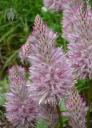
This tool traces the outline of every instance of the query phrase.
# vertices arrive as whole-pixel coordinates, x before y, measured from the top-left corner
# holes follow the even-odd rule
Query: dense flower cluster
[[[82,1],[83,2],[79,1],[76,1],[74,5],[68,6],[70,7],[64,10],[63,25],[63,34],[66,39],[70,42],[76,42],[74,41],[78,42],[79,40],[80,39],[84,37],[84,34],[87,38],[88,34],[87,36],[87,31],[90,33],[91,28],[90,27],[92,18],[91,13],[92,13],[90,8],[88,4]]]
[[[71,11],[74,11],[76,9],[76,7],[79,7],[79,5],[83,2],[83,0],[43,0],[44,4],[45,7],[47,7],[49,10],[64,11],[64,10],[67,10],[68,11],[68,13],[71,13],[69,12],[71,10]],[[72,10],[73,8],[74,10]],[[74,7],[72,8],[72,7]],[[75,8],[75,9],[74,8]],[[73,14],[74,14],[74,13]]]
[[[68,96],[69,95],[69,91],[73,85],[73,79],[71,75],[72,73],[70,69],[70,72],[66,70],[67,66],[69,67],[67,68],[71,68],[68,66],[68,63],[62,63],[65,62],[65,57],[64,60],[62,56],[62,62],[57,64],[57,63],[52,65],[54,66],[49,66],[46,64],[41,64],[34,66],[33,65],[30,69],[30,73],[32,74],[31,76],[33,83],[33,87],[31,95],[33,93],[38,99],[39,97],[39,103],[43,102],[45,103],[49,102],[47,103],[53,103],[55,104],[61,100],[64,96]],[[61,68],[63,65],[63,69]],[[34,92],[35,90],[35,94]]]
[[[39,44],[35,43],[32,48],[33,52],[32,53],[29,57],[32,64],[32,65],[30,68],[30,72],[32,83],[32,93],[36,94],[36,98],[37,96],[39,98],[39,102],[50,103],[55,104],[60,101],[63,97],[69,95],[69,91],[74,84],[74,81],[72,73],[73,69],[72,70],[71,66],[63,52],[61,48],[56,48],[55,45],[55,39],[56,35],[51,32],[53,31],[48,30],[47,25],[46,27],[39,16],[37,16],[35,20],[34,32],[33,33],[34,38],[38,39],[38,43]],[[41,27],[39,28],[36,27]],[[36,91],[35,93],[33,92]]]
[[[87,112],[88,109],[85,102],[84,102],[82,98],[79,94],[76,88],[74,87],[73,89],[72,87],[71,94],[68,99],[66,103],[66,106],[68,110],[69,114],[68,113],[69,118],[69,122],[72,127],[75,128],[86,128],[86,119],[85,119]]]
[[[83,18],[85,17],[81,17],[81,14],[83,9],[82,9],[84,4],[83,1],[79,0],[78,1],[76,0],[71,0],[65,3],[67,4],[64,4],[63,17],[63,22],[60,23],[63,25],[63,36],[66,40],[67,38],[67,41],[72,42],[76,42],[74,41],[78,40],[80,32],[79,33],[80,29],[80,24],[81,24],[83,23],[82,18]],[[84,16],[83,14],[82,16]]]
[[[78,79],[92,78],[92,51],[91,53],[92,45],[92,33],[91,35],[92,27],[92,12],[89,7],[88,5],[84,5],[86,6],[85,10],[83,10],[83,2],[81,7],[80,5],[80,9],[79,7],[74,15],[73,13],[74,17],[72,15],[73,19],[73,22],[71,22],[73,26],[69,25],[66,26],[70,26],[68,28],[64,29],[64,34],[67,40],[71,42],[69,43],[68,47],[69,50],[68,55],[72,65],[75,70],[75,74],[77,75]],[[67,23],[69,22],[66,19]]]
[[[31,53],[31,46],[29,42],[29,38],[26,43],[21,47],[19,54],[20,57],[22,62],[30,60],[28,58],[28,57]]]
[[[55,43],[57,42],[55,42],[57,35],[57,34],[53,32],[53,31],[48,28],[46,24],[43,24],[43,22],[40,17],[41,16],[36,16],[36,19],[34,24],[37,24],[35,25],[34,25],[32,34],[28,37],[26,44],[24,44],[20,50],[20,54],[19,55],[22,60],[25,60],[26,58],[32,63],[30,64],[35,64],[35,63],[37,64],[42,62],[40,61],[44,62],[42,61],[46,61],[48,60],[49,62],[48,58],[50,58],[49,55],[50,57],[49,52],[51,55],[50,51],[52,48],[52,47],[54,48],[55,47]]]
[[[60,0],[44,0],[44,6],[51,10],[61,11],[62,9],[62,1]]]
[[[87,43],[89,44],[86,44],[83,42],[79,43],[75,43],[77,44],[71,43],[70,43],[68,48],[69,48],[70,51],[68,53],[69,58],[71,61],[73,68],[74,66],[75,72],[75,73],[78,79],[83,79],[87,78],[91,79],[92,77],[92,43],[90,42]]]
[[[7,99],[6,108],[7,113],[6,115],[9,121],[15,126],[26,128],[30,127],[29,126],[33,128],[35,124],[35,120],[37,119],[38,115],[38,108],[39,108],[37,104],[33,100],[30,96],[29,89],[26,85],[26,82],[24,76],[24,72],[23,68],[19,67],[16,65],[17,66],[13,66],[10,70],[9,72],[10,82],[10,91],[7,95]]]

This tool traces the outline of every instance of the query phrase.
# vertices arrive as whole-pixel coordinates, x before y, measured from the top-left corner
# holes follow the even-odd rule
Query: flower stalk
[[[92,94],[92,90],[91,83],[92,85],[92,80],[89,81],[88,96],[88,106],[89,108],[87,114],[87,128],[90,128],[90,115],[91,103]]]
[[[57,112],[59,120],[59,127],[57,128],[63,128],[63,121],[62,116],[59,105],[56,105]]]

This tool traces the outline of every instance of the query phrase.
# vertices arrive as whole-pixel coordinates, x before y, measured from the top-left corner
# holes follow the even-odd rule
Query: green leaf
[[[46,121],[45,121],[41,119],[37,122],[37,128],[48,128]]]
[[[0,92],[0,106],[4,105],[6,100],[5,95],[6,94],[1,94]]]
[[[63,112],[67,111],[65,105],[65,99],[61,99],[63,100],[60,102],[60,110]]]
[[[18,54],[18,50],[14,52],[13,53],[9,58],[8,57],[3,67],[3,70],[12,62],[10,61],[15,59],[17,54]]]

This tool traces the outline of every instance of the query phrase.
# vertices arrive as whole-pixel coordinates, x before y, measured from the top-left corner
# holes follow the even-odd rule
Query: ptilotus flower
[[[74,79],[72,74],[73,68],[72,70],[71,65],[64,54],[62,49],[60,48],[56,48],[54,44],[55,44],[55,36],[52,31],[47,31],[46,28],[41,19],[39,16],[37,16],[35,21],[34,32],[34,37],[36,37],[38,44],[33,47],[32,47],[34,52],[30,55],[30,61],[32,64],[32,66],[30,68],[30,73],[33,86],[31,87],[33,88],[31,94],[36,96],[39,100],[39,103],[50,103],[55,104],[60,101],[63,97],[68,95],[69,93],[70,88],[74,85]],[[35,90],[35,94],[34,92]]]
[[[75,75],[76,75],[78,79],[83,79],[87,78],[91,79],[92,77],[92,42],[88,42],[86,45],[84,42],[79,42],[81,43],[77,43],[73,44],[75,43],[70,43],[68,47],[69,49],[68,55],[74,69],[75,73]]]
[[[10,70],[9,75],[11,87],[10,85],[10,91],[7,95],[6,112],[7,112],[6,115],[8,120],[15,126],[21,127],[22,128],[26,128],[30,127],[33,128],[35,124],[35,120],[37,119],[38,113],[38,107],[36,103],[36,102],[33,101],[32,97],[30,97],[29,89],[30,88],[26,86],[26,82],[24,78],[24,72],[22,68],[17,66],[13,66]]]
[[[23,68],[21,67],[17,67],[19,66],[15,65],[9,69],[9,74],[8,72],[9,77],[10,87],[13,88],[14,87],[15,88],[23,86],[21,85],[26,85],[25,74],[25,72]]]
[[[69,118],[69,122],[72,127],[73,128],[86,128],[86,116],[88,108],[87,107],[85,102],[84,102],[82,98],[79,94],[76,88],[74,87],[71,92],[71,95],[70,95],[68,100],[66,106],[68,110],[69,114],[68,113]]]
[[[70,0],[73,2],[68,1],[70,2],[67,2],[67,6],[64,10],[63,25],[63,34],[64,38],[68,40],[70,42],[80,42],[80,40],[87,38],[88,35],[90,37],[91,36],[90,32],[91,30],[91,26],[92,22],[91,24],[92,18],[92,12],[88,4],[88,3],[85,2],[80,0],[76,1],[77,0],[72,1],[74,0]]]
[[[70,89],[73,85],[74,80],[73,82],[72,70],[69,64],[66,60],[66,57],[63,56],[61,50],[59,50],[61,49],[57,50],[61,52],[61,56],[60,53],[59,54],[57,57],[58,59],[53,63],[55,64],[40,64],[32,66],[31,65],[30,71],[31,77],[33,84],[33,88],[31,93],[32,95],[36,95],[37,98],[39,98],[39,103],[43,102],[46,103],[50,103],[55,104],[63,98],[63,97],[68,95]],[[60,59],[59,57],[60,54]],[[35,93],[33,92],[36,91]],[[32,94],[33,93],[35,94]]]
[[[20,48],[19,57],[20,57],[22,62],[26,60],[27,62],[29,60],[28,57],[31,53],[31,45],[28,39],[25,44]]]
[[[74,6],[75,4],[75,7],[77,2],[77,5],[79,1],[80,3],[84,0],[43,0],[44,4],[44,6],[51,10],[61,11],[66,9],[70,9],[70,7]]]
[[[62,9],[62,3],[63,5],[62,0],[44,0],[44,6],[51,10],[61,11]]]
[[[37,64],[43,62],[41,63],[45,62],[43,63],[49,63],[50,59],[48,58],[50,58],[53,51],[52,52],[52,48],[54,50],[56,42],[55,41],[57,37],[56,33],[55,33],[50,29],[48,28],[46,24],[44,24],[40,16],[38,14],[35,19],[34,25],[33,28],[32,37],[31,35],[29,39],[31,43],[33,40],[34,41],[37,43],[32,43],[33,44],[32,47],[32,53],[34,53],[30,55],[30,60],[32,64]]]
[[[42,62],[49,61],[48,59],[50,58],[49,55],[50,57],[52,50],[51,52],[52,47],[55,47],[55,43],[57,43],[55,41],[57,36],[56,33],[55,33],[47,27],[47,25],[43,23],[43,22],[40,16],[38,14],[35,19],[35,21],[32,34],[29,37],[26,44],[22,46],[21,50],[20,51],[20,56],[22,60],[27,59],[29,60],[31,64],[37,64]]]
[[[92,37],[91,33],[92,29],[92,12],[88,4],[82,1],[82,2],[80,5],[78,4],[76,9],[75,14],[73,9],[72,16],[73,21],[70,20],[70,22],[68,25],[69,19],[66,18],[66,22],[64,22],[64,23],[66,27],[65,29],[64,27],[64,34],[65,38],[69,41],[68,49],[69,49],[68,55],[72,65],[75,71],[75,73],[78,79],[92,78],[92,60],[91,62],[92,54],[91,50],[92,46]],[[71,8],[72,10],[72,7]],[[69,15],[68,16],[69,18]]]

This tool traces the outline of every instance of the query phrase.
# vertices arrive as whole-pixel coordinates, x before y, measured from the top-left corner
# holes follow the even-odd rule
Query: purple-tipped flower
[[[56,48],[55,45],[55,36],[52,31],[46,31],[49,30],[43,23],[40,17],[38,16],[37,15],[35,22],[34,30],[33,35],[39,40],[37,40],[38,42],[36,46],[35,44],[32,50],[34,51],[29,57],[32,64],[31,68],[30,66],[30,71],[31,79],[33,84],[32,89],[33,87],[32,93],[34,93],[34,94],[31,95],[37,95],[35,96],[39,99],[39,103],[50,103],[55,104],[60,101],[63,97],[68,95],[69,93],[70,88],[73,86],[74,82],[72,72],[73,71],[69,62],[68,61],[61,48]],[[33,89],[34,91],[35,89],[35,94],[34,92]]]
[[[70,8],[74,9],[74,6],[76,8],[77,4],[79,4],[84,1],[83,0],[43,0],[44,4],[44,6],[51,10],[62,11],[63,10],[64,11],[64,10],[67,10],[68,11],[68,14],[70,10],[72,11],[74,11],[74,10],[71,10]],[[70,10],[69,10],[70,9]]]
[[[22,68],[17,66],[13,66],[9,71],[10,85],[10,91],[7,95],[6,111],[7,111],[6,115],[8,119],[14,126],[18,126],[24,128],[32,127],[33,128],[35,124],[35,122],[38,116],[38,107],[36,103],[32,100],[32,97],[30,97],[29,89],[26,85],[26,82],[24,78],[24,72]]]
[[[68,55],[74,69],[75,73],[75,75],[76,75],[78,79],[83,79],[87,78],[91,79],[92,77],[92,42],[88,42],[86,45],[84,42],[79,42],[81,43],[77,43],[73,44],[75,43],[70,43],[68,47],[69,49]]]
[[[35,93],[36,95],[39,99],[39,103],[41,102],[48,103],[46,102],[51,103],[57,104],[56,103],[65,96],[67,96],[69,94],[69,90],[70,90],[74,83],[72,73],[72,69],[67,60],[67,59],[59,48],[54,51],[56,52],[53,52],[53,55],[51,59],[52,63],[43,64],[45,63],[43,63],[36,65],[31,66],[30,71],[31,77],[33,84],[33,90],[37,91]],[[33,92],[34,94],[34,91]]]
[[[30,40],[32,43],[31,39],[32,41],[33,37],[36,43],[33,43],[32,48],[32,53],[29,57],[31,62],[33,65],[35,64],[44,63],[42,62],[46,63],[49,63],[50,61],[51,55],[53,51],[55,48],[57,35],[53,31],[48,28],[46,24],[44,24],[40,16],[38,14],[35,19],[33,30],[32,35]]]
[[[92,45],[92,32],[91,34],[92,28],[92,12],[88,4],[84,1],[76,1],[76,3],[77,4],[71,3],[75,1],[72,0],[72,2],[70,2],[66,5],[69,7],[64,10],[64,14],[63,27],[64,27],[63,32],[64,37],[69,41],[68,49],[69,49],[68,55],[75,72],[75,76],[76,75],[78,79],[92,78],[92,51],[91,53]],[[73,4],[72,5],[72,6],[69,5]]]
[[[87,108],[86,104],[81,97],[76,89],[77,88],[73,88],[71,91],[71,95],[70,95],[68,100],[67,101],[66,106],[68,110],[69,114],[68,113],[69,118],[69,122],[72,127],[75,128],[86,128],[86,116],[88,108]],[[67,114],[66,115],[67,117]]]
[[[43,22],[39,15],[37,15],[35,19],[35,21],[32,34],[28,37],[27,43],[23,45],[20,51],[20,54],[21,60],[25,60],[25,59],[29,60],[31,64],[35,64],[35,63],[37,64],[44,61],[47,61],[50,51],[51,48],[54,47],[55,47],[55,41],[57,36],[56,33],[55,33],[47,27],[47,25],[43,23]]]
[[[62,9],[62,3],[63,5],[62,0],[44,0],[44,6],[51,10],[61,11]]]
[[[92,21],[92,12],[89,6],[86,2],[82,0],[83,1],[79,0],[78,1],[76,0],[71,0],[71,3],[70,1],[66,3],[68,4],[65,5],[67,5],[65,9],[64,10],[63,25],[63,37],[69,41],[70,42],[74,42],[72,43],[79,42],[81,41],[79,40],[83,40],[83,41],[87,40],[88,36],[89,38],[91,37]]]
[[[26,85],[25,74],[25,72],[23,68],[21,67],[17,67],[19,66],[15,65],[9,69],[9,74],[8,72],[9,78],[9,79],[11,90],[14,86],[14,88],[21,87],[22,85]]]
[[[30,69],[31,78],[33,86],[31,86],[32,90],[31,94],[38,98],[40,104],[41,103],[48,103],[55,104],[59,102],[63,97],[68,95],[69,93],[69,91],[74,84],[74,80],[73,78],[71,65],[69,63],[61,48],[57,48],[55,47],[56,41],[56,34],[45,25],[40,17],[41,16],[36,16],[32,34],[28,39],[29,45],[31,49],[31,53],[29,54],[28,55],[29,60],[32,65]],[[26,48],[28,49],[27,46]]]
[[[19,58],[20,56],[22,63],[24,61],[28,61],[28,57],[31,53],[31,45],[28,39],[27,41],[21,48],[19,54]]]

